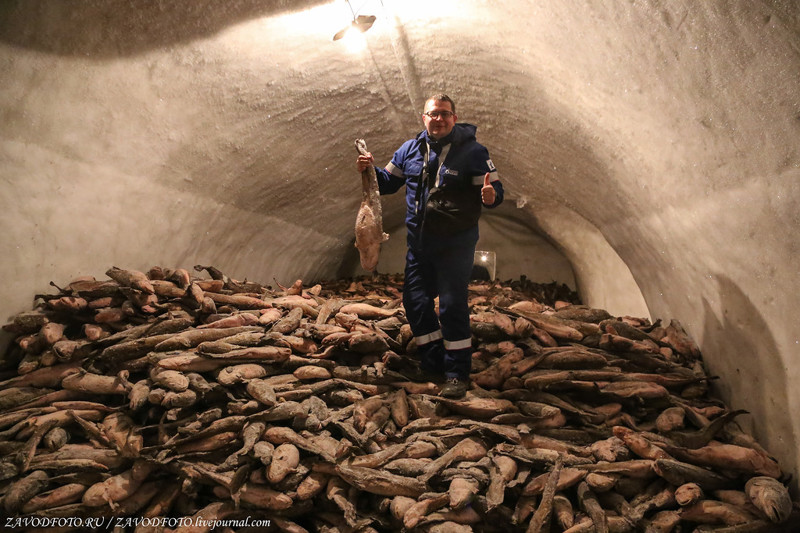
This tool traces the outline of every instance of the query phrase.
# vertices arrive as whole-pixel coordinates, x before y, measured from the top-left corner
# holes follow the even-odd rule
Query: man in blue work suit
[[[420,355],[420,370],[430,378],[446,379],[440,395],[453,398],[462,397],[468,389],[472,350],[468,300],[468,285],[473,264],[475,247],[479,237],[478,224],[482,206],[495,207],[503,201],[503,188],[487,149],[475,140],[476,126],[457,122],[454,101],[445,94],[437,94],[427,100],[422,117],[425,130],[399,148],[385,169],[376,168],[381,195],[391,194],[406,186],[407,217],[407,249],[403,303]],[[357,167],[360,173],[373,163],[373,156],[358,156]],[[435,297],[439,296],[439,317],[435,311]]]

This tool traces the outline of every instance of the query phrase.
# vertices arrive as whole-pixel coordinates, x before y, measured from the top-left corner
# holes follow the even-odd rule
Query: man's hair
[[[450,103],[452,112],[455,114],[456,110],[456,106],[454,101],[447,95],[442,93],[440,93],[432,96],[427,99],[426,103],[433,100],[434,101],[446,102]]]

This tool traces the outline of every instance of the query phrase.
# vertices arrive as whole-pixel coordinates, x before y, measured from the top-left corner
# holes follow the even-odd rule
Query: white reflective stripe
[[[437,340],[442,339],[442,330],[437,330],[432,333],[416,337],[415,336],[415,341],[417,346],[421,346]]]
[[[484,181],[485,174],[481,175],[477,175],[472,178],[472,185],[483,185]],[[499,177],[497,176],[497,172],[490,172],[490,182],[498,181]]]
[[[441,175],[441,168],[449,152],[451,144],[447,144],[442,150],[439,157],[439,166],[437,170],[436,177],[436,186],[441,188],[443,179]]]
[[[457,341],[450,341],[444,340],[444,346],[446,350],[457,350],[464,349],[472,347],[472,343],[471,338],[461,340]]]
[[[385,170],[389,172],[392,175],[396,177],[403,177],[403,174],[401,170],[395,166],[394,166],[391,162],[386,165]]]
[[[451,143],[449,143],[443,147],[439,156],[439,165],[436,172],[435,177],[435,186],[440,187],[442,186],[442,178],[440,174],[442,166],[449,152],[450,146],[451,148]],[[430,145],[426,141],[427,151],[426,158],[430,161]]]

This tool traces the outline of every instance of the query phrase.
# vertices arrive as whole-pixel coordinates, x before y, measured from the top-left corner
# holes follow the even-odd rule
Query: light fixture
[[[475,250],[471,278],[477,280],[481,280],[494,281],[496,277],[496,251]]]
[[[345,36],[347,32],[354,28],[362,33],[372,27],[377,17],[373,15],[356,15],[349,0],[345,0],[353,16],[351,24],[340,30],[332,37],[334,41],[341,39]]]

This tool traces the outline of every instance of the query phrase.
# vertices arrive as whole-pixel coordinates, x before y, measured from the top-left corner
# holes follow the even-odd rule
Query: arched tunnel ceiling
[[[352,250],[352,227],[360,196],[352,140],[363,136],[379,162],[387,162],[400,143],[420,130],[419,111],[427,94],[444,90],[458,101],[459,120],[479,125],[478,138],[489,147],[509,194],[508,207],[569,259],[586,302],[623,314],[649,313],[653,318],[678,318],[699,343],[711,372],[721,376],[720,392],[736,407],[747,406],[755,434],[796,473],[800,424],[790,413],[800,408],[797,329],[798,189],[800,159],[800,9],[794,0],[709,2],[661,1],[569,2],[385,1],[352,2],[378,17],[362,52],[352,52],[330,38],[347,20],[345,3],[236,0],[180,3],[131,0],[56,2],[21,0],[0,3],[0,111],[4,120],[0,144],[2,271],[8,284],[0,290],[5,317],[29,306],[31,296],[55,282],[83,274],[101,275],[111,264],[132,268],[215,264],[233,276],[289,281],[339,275]],[[403,215],[401,198],[386,198],[386,219],[396,225]],[[502,231],[486,233],[502,249]]]

